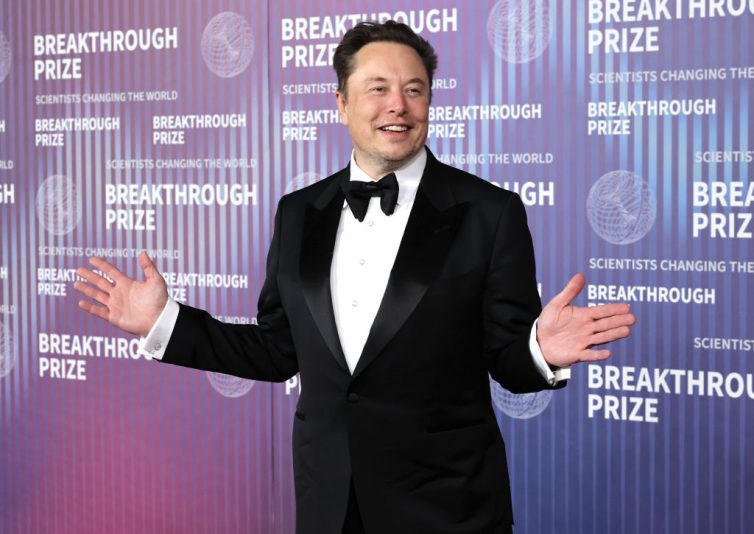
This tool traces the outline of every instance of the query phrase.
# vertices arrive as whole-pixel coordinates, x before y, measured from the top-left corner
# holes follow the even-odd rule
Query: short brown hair
[[[414,32],[407,24],[389,20],[383,23],[373,22],[361,22],[346,32],[342,40],[334,53],[333,64],[338,80],[338,90],[345,95],[346,83],[354,68],[353,59],[356,54],[363,46],[375,42],[392,42],[406,45],[414,49],[419,55],[428,75],[430,86],[430,97],[433,76],[437,66],[438,59],[435,51],[429,42]]]

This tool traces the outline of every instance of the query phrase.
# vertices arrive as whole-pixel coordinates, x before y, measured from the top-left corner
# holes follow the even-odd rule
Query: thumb
[[[147,280],[151,280],[160,275],[155,265],[151,259],[148,255],[146,251],[142,251],[138,258],[139,264],[143,271]]]
[[[559,308],[563,308],[569,305],[577,297],[584,287],[586,282],[584,275],[580,273],[577,273],[571,278],[562,291],[549,302]]]

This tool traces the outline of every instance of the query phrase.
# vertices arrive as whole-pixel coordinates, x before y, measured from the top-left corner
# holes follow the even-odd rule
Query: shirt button
[[[351,403],[358,403],[360,399],[359,395],[356,393],[352,393],[354,392],[348,394],[348,401]]]
[[[360,259],[359,262],[359,264],[363,266],[366,262],[365,259]]]
[[[373,220],[369,220],[371,221],[367,221],[369,222],[367,223],[369,227],[373,227],[375,223],[374,222]]]
[[[160,342],[156,343],[154,347],[156,350],[160,350],[162,346]]]
[[[358,302],[357,300],[353,300],[351,304],[353,307],[357,307],[358,306]]]

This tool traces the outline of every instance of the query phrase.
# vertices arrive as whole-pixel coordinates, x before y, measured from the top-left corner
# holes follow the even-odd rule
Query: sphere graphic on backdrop
[[[0,322],[0,378],[7,376],[15,366],[17,358],[11,331],[9,326]]]
[[[254,50],[254,37],[252,29],[246,20],[239,14],[232,12],[223,12],[212,18],[204,30],[201,43],[202,55],[208,68],[219,77],[228,78],[236,76],[242,73],[250,63]]]
[[[226,397],[233,398],[238,398],[248,393],[254,385],[256,381],[241,378],[221,373],[207,372],[206,375],[211,385],[217,392]]]
[[[82,199],[73,181],[62,175],[54,175],[47,178],[40,187],[36,197],[37,217],[45,229],[50,233],[56,235],[63,235],[72,231],[79,223],[82,213]]]
[[[2,83],[10,72],[12,61],[12,53],[10,44],[4,33],[0,32],[0,83]]]
[[[646,181],[630,171],[619,170],[610,172],[600,177],[590,190],[587,201],[587,216],[593,230],[603,239],[611,243],[621,245],[630,244],[643,238],[653,226],[656,216],[656,201],[653,193]]]
[[[551,401],[552,395],[552,390],[546,390],[534,393],[514,394],[505,389],[490,377],[490,382],[491,394],[494,406],[500,411],[511,417],[519,419],[527,419],[535,417],[544,411]]]
[[[490,11],[487,22],[487,33],[489,42],[496,55],[510,63],[524,63],[529,62],[540,56],[548,46],[551,38],[551,26],[549,9],[545,4],[544,0],[499,0]]]
[[[289,181],[285,189],[284,194],[288,194],[292,192],[297,191],[318,181],[322,178],[320,174],[313,172],[308,172],[308,171],[299,174]]]

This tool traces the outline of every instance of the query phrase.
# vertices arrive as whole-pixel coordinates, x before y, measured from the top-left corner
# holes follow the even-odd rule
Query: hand
[[[537,339],[545,359],[551,366],[564,367],[583,361],[592,361],[605,359],[610,356],[610,350],[606,349],[597,350],[592,347],[630,336],[630,326],[637,321],[628,304],[610,304],[592,307],[576,307],[571,304],[585,286],[585,277],[581,274],[576,274],[568,283],[565,288],[544,307],[537,324]]]
[[[81,299],[78,304],[84,310],[103,319],[120,328],[134,334],[142,336],[147,335],[159,317],[168,299],[167,286],[163,278],[145,251],[139,255],[139,263],[145,275],[145,281],[139,281],[129,278],[108,262],[99,258],[91,258],[90,263],[110,277],[113,282],[87,268],[80,268],[75,272],[90,284],[78,281],[74,282],[74,288],[100,304]]]

